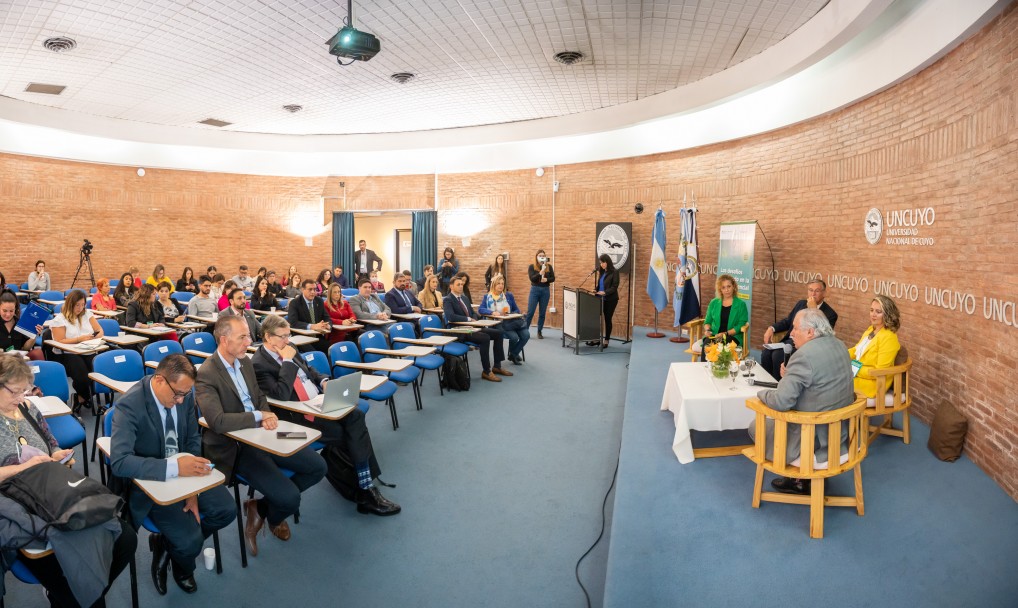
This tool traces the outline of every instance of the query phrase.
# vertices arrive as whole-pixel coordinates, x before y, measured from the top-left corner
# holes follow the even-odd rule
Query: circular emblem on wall
[[[880,240],[882,232],[882,217],[880,212],[877,208],[873,208],[868,211],[865,220],[864,231],[867,241],[872,245],[877,244]]]
[[[596,250],[599,258],[600,254],[607,254],[612,260],[615,267],[619,268],[624,265],[628,257],[630,249],[630,244],[625,230],[617,224],[608,224],[598,233]]]

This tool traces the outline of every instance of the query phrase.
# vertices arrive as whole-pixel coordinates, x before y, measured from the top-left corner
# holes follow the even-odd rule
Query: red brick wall
[[[607,162],[557,166],[538,178],[532,170],[438,176],[439,246],[452,245],[480,291],[484,270],[499,250],[511,252],[509,284],[524,306],[527,292],[526,266],[539,246],[551,253],[560,285],[578,283],[592,266],[594,223],[601,220],[632,221],[637,249],[635,323],[649,326],[654,314],[644,291],[654,209],[662,205],[669,217],[668,260],[675,259],[683,193],[695,194],[699,209],[700,259],[705,264],[716,264],[719,223],[757,219],[773,250],[779,281],[755,280],[752,341],[756,344],[776,313],[783,316],[805,290],[802,282],[786,280],[785,271],[815,272],[866,281],[866,289],[831,288],[827,297],[840,314],[838,335],[853,344],[868,323],[866,312],[878,282],[890,280],[903,317],[900,339],[912,352],[915,414],[928,423],[941,400],[953,401],[971,421],[966,452],[1014,497],[1018,498],[1018,400],[1010,379],[1018,363],[1018,330],[1010,324],[1018,294],[1018,189],[1018,89],[1018,10],[1013,8],[945,58],[901,84],[843,110],[761,136],[686,151]],[[147,273],[160,261],[175,275],[183,265],[233,267],[240,263],[320,269],[330,261],[329,234],[315,237],[313,248],[288,230],[290,216],[344,209],[436,209],[435,176],[279,178],[151,170],[139,179],[133,169],[0,155],[0,203],[6,211],[8,243],[30,244],[6,248],[0,269],[22,282],[38,256],[46,259],[58,285],[69,283],[82,237],[96,243],[96,271],[112,275],[134,262]],[[868,245],[862,231],[866,211],[873,207],[885,211],[933,207],[937,220],[918,235],[935,239],[933,247]],[[926,288],[949,289],[973,296],[974,314],[926,303]],[[983,318],[983,297],[1007,302],[1007,321]],[[770,267],[769,253],[758,231],[755,263],[759,272]],[[463,222],[481,229],[468,240],[451,234]],[[703,274],[704,307],[713,291],[713,274]],[[615,319],[620,336],[628,300],[624,297]],[[661,315],[661,327],[671,326],[671,307]],[[648,209],[640,216],[632,211],[637,201]],[[552,192],[553,179],[562,185],[557,195]],[[915,286],[912,298],[900,286]],[[559,313],[548,324],[560,325]]]

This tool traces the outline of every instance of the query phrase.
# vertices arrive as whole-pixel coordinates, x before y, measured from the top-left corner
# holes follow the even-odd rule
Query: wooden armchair
[[[897,354],[893,367],[871,370],[869,374],[877,380],[876,395],[884,395],[884,399],[868,399],[866,413],[868,419],[880,416],[884,417],[880,425],[868,425],[869,436],[867,442],[871,443],[881,434],[902,438],[905,444],[910,444],[910,418],[909,409],[912,403],[909,387],[909,372],[913,364],[906,348],[902,346]],[[893,414],[902,411],[902,430],[892,428]],[[893,388],[887,388],[893,382]]]
[[[855,507],[859,516],[864,515],[864,503],[860,464],[867,454],[866,427],[866,398],[858,394],[857,399],[849,406],[835,410],[821,412],[775,411],[756,398],[746,400],[747,407],[756,411],[755,444],[742,453],[757,465],[752,502],[753,508],[759,508],[761,500],[792,504],[810,504],[810,538],[823,538],[823,510],[825,506]],[[782,476],[811,480],[811,494],[807,496],[762,491],[764,469]],[[855,497],[826,496],[824,480],[849,470],[854,472]],[[801,424],[801,450],[799,459],[786,465],[788,424]],[[829,462],[816,463],[814,451],[817,425],[828,425],[829,441]],[[773,459],[768,460],[766,422],[769,417],[774,421],[772,445]],[[840,441],[842,425],[848,425],[848,446],[842,449]]]
[[[705,336],[704,323],[704,318],[699,318],[688,322],[684,325],[689,335],[689,347],[684,352],[691,355],[691,361],[695,362],[699,360],[701,353],[699,346]],[[749,324],[745,324],[742,329],[742,343],[744,350],[749,343]]]

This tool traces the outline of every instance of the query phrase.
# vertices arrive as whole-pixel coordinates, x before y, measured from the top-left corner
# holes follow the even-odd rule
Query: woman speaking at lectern
[[[612,333],[612,320],[619,301],[618,291],[619,281],[618,274],[610,257],[606,254],[602,254],[599,258],[599,266],[595,283],[597,296],[603,300],[603,320],[604,332],[601,347],[607,349]],[[597,345],[596,341],[590,345]]]

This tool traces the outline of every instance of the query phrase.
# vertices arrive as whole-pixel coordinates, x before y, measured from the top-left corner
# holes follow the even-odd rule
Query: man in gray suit
[[[201,457],[201,442],[191,389],[196,377],[195,368],[184,355],[169,355],[160,362],[153,376],[146,377],[117,400],[114,410],[111,437],[111,468],[115,476],[130,479],[163,481],[177,477],[206,476],[212,471],[209,461]],[[236,519],[236,508],[228,491],[220,485],[172,505],[157,505],[136,484],[131,484],[127,493],[132,524],[137,530],[147,515],[161,531],[149,537],[152,551],[152,576],[158,592],[165,596],[168,565],[172,561],[175,581],[185,592],[192,593],[198,589],[193,576],[196,557],[201,553],[204,540]]]
[[[371,285],[370,280],[366,278],[360,278],[357,285],[359,291],[358,295],[350,297],[348,301],[357,319],[364,319],[384,321],[390,320],[391,310],[378,296],[374,294]]]
[[[848,406],[855,400],[851,362],[845,345],[835,337],[834,331],[826,317],[820,310],[806,308],[795,315],[791,335],[796,349],[786,366],[781,366],[781,378],[776,389],[763,390],[758,393],[759,399],[772,409],[779,411],[793,410],[815,412],[833,410]],[[790,478],[772,480],[772,486],[780,492],[799,494],[810,494],[810,481]],[[801,427],[789,424],[786,461],[790,463],[799,458]],[[826,426],[817,426],[816,431],[815,457],[820,463],[828,459],[828,438]],[[772,446],[773,421],[767,420],[767,446]],[[848,439],[847,428],[843,428],[840,440],[843,445]],[[750,436],[755,440],[755,424],[749,427]],[[772,447],[768,449],[767,458],[773,458]]]

